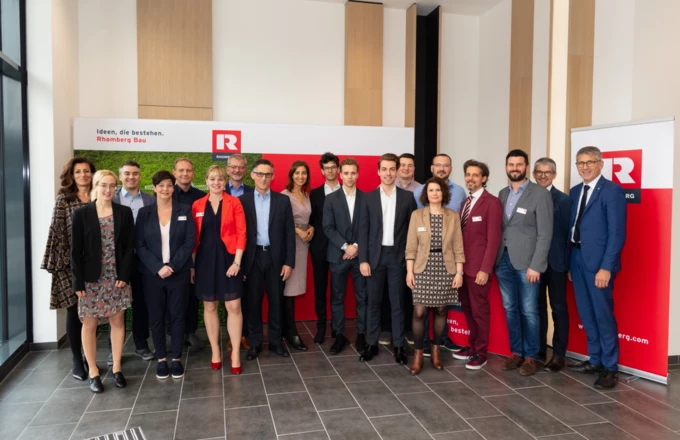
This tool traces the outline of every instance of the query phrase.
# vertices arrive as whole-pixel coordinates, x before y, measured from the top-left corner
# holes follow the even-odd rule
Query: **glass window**
[[[17,64],[21,64],[20,20],[20,0],[0,0],[1,34],[2,45],[1,49],[4,54]]]

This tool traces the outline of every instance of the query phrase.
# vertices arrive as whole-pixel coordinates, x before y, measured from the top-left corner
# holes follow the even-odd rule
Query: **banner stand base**
[[[633,376],[635,376],[626,381],[630,382],[635,381],[637,377],[645,379],[666,385],[668,385],[668,376],[662,376],[640,370],[632,368],[619,365],[619,371]],[[586,360],[590,357],[579,353],[567,351],[567,356],[575,359],[582,360]]]

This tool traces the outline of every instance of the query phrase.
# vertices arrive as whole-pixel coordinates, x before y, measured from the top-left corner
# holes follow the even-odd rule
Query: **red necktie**
[[[461,229],[464,228],[470,213],[471,205],[471,204],[473,197],[474,196],[470,195],[466,198],[464,205],[463,206],[463,210],[461,218]]]

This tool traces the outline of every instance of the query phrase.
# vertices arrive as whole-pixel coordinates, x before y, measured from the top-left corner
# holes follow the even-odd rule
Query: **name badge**
[[[186,221],[187,219],[187,217],[185,216],[179,216],[178,219],[178,221]],[[202,212],[201,214],[203,214]]]
[[[418,227],[417,232],[425,232],[427,230],[426,227]]]
[[[198,212],[197,214],[196,212],[196,217],[202,217],[204,216],[204,212]]]
[[[526,215],[527,211],[527,209],[523,208],[519,208],[518,206],[517,211],[517,213],[521,214]]]
[[[473,222],[480,222],[482,221],[482,217],[480,216],[473,216],[472,219]]]

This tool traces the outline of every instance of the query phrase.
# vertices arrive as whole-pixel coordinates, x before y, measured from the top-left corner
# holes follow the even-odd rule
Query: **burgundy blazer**
[[[464,271],[467,276],[475,277],[480,270],[490,275],[494,273],[494,265],[502,237],[501,231],[503,210],[500,200],[484,189],[479,199],[472,208],[462,232],[465,258]],[[461,213],[466,200],[461,204]]]

